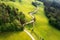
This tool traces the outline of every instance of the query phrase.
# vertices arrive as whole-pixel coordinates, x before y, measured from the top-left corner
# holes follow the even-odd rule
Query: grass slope
[[[50,25],[49,24],[48,20],[44,13],[44,7],[42,5],[39,9],[39,11],[35,14],[36,20],[34,27],[34,31],[40,38],[40,35],[43,39],[44,37],[44,40],[60,40],[60,31],[58,31],[58,30],[54,28]]]
[[[0,33],[0,40],[31,40],[31,38],[24,32],[10,32],[6,33]]]
[[[59,31],[53,28],[52,26],[49,25],[47,17],[45,16],[45,14],[44,14],[44,7],[42,6],[39,9],[39,11],[35,15],[36,18],[36,21],[34,25],[34,32],[40,37],[44,38],[45,40],[60,40],[60,31]],[[10,4],[12,6],[14,5],[16,7],[20,9],[19,11],[22,11],[25,15],[26,16],[26,20],[29,21],[31,20],[31,16],[28,13],[32,11],[36,8],[34,6],[31,5],[31,1],[34,1],[34,0],[23,0],[23,2],[20,4],[18,2],[15,2],[13,3],[13,2],[8,2],[8,4]],[[26,37],[28,37],[27,40],[30,40],[29,36],[24,35],[25,33],[24,34],[19,34],[18,32],[17,34],[15,33],[12,35],[12,37],[9,36],[9,37],[6,38],[6,39],[10,39],[11,40],[12,38],[13,37],[14,40],[16,39],[19,39],[22,36],[21,40],[25,40],[26,39]],[[2,38],[0,37],[0,39],[2,39],[3,40],[6,37]],[[14,36],[16,34],[16,36]],[[21,35],[21,36],[18,35]],[[14,5],[15,4],[15,5]],[[29,26],[28,26],[29,27]],[[11,33],[10,33],[11,34]]]
[[[36,20],[35,24],[34,25],[34,32],[39,36],[37,37],[41,37],[45,39],[43,40],[60,40],[60,31],[58,31],[58,30],[54,28],[50,25],[49,24],[47,17],[45,15],[44,10],[44,6],[40,6],[39,11],[35,14]],[[27,27],[28,29],[33,26],[28,25]],[[25,7],[27,5],[26,3]],[[29,10],[31,10],[30,8]],[[28,0],[28,2],[29,2],[29,1]],[[28,12],[28,11],[27,10],[27,12]],[[26,16],[27,16],[27,15],[26,14]],[[28,17],[28,19],[29,19],[29,18]]]

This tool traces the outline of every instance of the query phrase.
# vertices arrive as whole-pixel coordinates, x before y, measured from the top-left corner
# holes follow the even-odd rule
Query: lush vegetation
[[[3,31],[2,30],[0,30],[1,32],[0,32],[0,40],[31,40],[31,38],[29,37],[29,35],[26,34],[24,31],[22,32],[22,30],[24,29],[22,26],[25,23],[25,17],[26,17],[26,20],[31,17],[28,14],[23,14],[26,13],[26,11],[24,11],[25,9],[21,9],[26,6],[25,5],[22,5],[19,3],[18,2],[12,2],[12,1],[5,1],[6,0],[0,1],[0,4],[4,4],[6,6],[6,8],[9,8],[7,9],[7,13],[8,13],[8,11],[12,11],[10,12],[8,17],[9,17],[9,21],[5,23],[3,22],[2,26],[0,28],[1,29],[2,26],[3,26]],[[15,12],[18,14],[16,16],[14,16]],[[6,10],[4,10],[4,8],[2,10],[6,11]],[[31,9],[34,7],[31,7]],[[13,17],[10,19],[10,17]],[[13,18],[16,20],[13,20]],[[9,7],[7,7],[8,5]],[[31,11],[30,9],[29,11]],[[22,3],[23,4],[24,2]],[[10,15],[10,14],[12,14]],[[5,24],[3,25],[3,24]],[[7,28],[5,29],[5,28]],[[23,35],[25,35],[23,36]],[[26,8],[27,9],[27,8]],[[23,12],[24,11],[24,12]],[[6,13],[5,13],[6,14]],[[26,15],[27,15],[27,16]],[[30,20],[30,19],[29,19]],[[10,21],[11,20],[11,21]],[[13,21],[12,20],[13,20]]]
[[[31,24],[28,24],[28,25],[24,26],[26,29],[29,29],[30,32],[31,32],[34,38],[37,40],[40,40],[42,38],[43,40],[60,40],[60,31],[52,27],[54,27],[49,24],[50,17],[48,15],[46,15],[48,13],[50,15],[49,11],[48,10],[53,11],[53,12],[57,12],[52,10],[55,10],[55,8],[54,7],[49,8],[44,4],[42,2],[40,2],[39,3],[38,2],[36,3],[36,1],[33,0],[21,0],[21,2],[18,2],[18,0],[15,0],[13,3],[12,1],[4,1],[4,5],[9,6],[10,9],[9,10],[11,9],[11,12],[12,12],[11,16],[10,15],[8,19],[10,19],[10,20],[8,20],[8,22],[4,23],[5,21],[4,19],[3,22],[2,22],[4,25],[1,26],[2,27],[3,26],[4,27],[6,25],[6,27],[4,28],[9,27],[10,24],[13,23],[14,25],[12,29],[14,29],[15,27],[18,27],[19,28],[20,27],[20,29],[25,22],[29,22],[31,20],[32,17],[29,15],[29,12],[31,12],[35,10],[37,4],[39,6],[39,10],[37,11],[36,14],[34,14],[35,17],[36,19],[35,23],[34,23],[34,25]],[[23,32],[20,32],[20,31],[19,32],[8,32],[7,33],[5,32],[5,33],[0,33],[1,36],[0,36],[0,40],[31,40],[31,38],[24,31]],[[17,16],[15,16],[15,13],[13,11],[16,10],[15,12],[17,12]],[[10,18],[12,15],[14,16],[12,17],[12,22]],[[19,25],[19,26],[15,26],[15,25]],[[46,7],[44,8],[44,6]],[[47,8],[49,9],[47,10]],[[10,26],[11,28],[12,26]],[[31,29],[33,29],[33,31]],[[57,11],[58,11],[58,8]],[[2,16],[3,17],[3,15]],[[15,22],[17,22],[15,23]],[[8,29],[9,30],[9,28]],[[48,2],[49,3],[49,2]],[[41,5],[40,5],[41,4]],[[4,9],[3,9],[4,10]],[[14,10],[13,10],[14,9]],[[51,10],[50,9],[51,9]],[[5,10],[6,11],[6,10]],[[7,12],[8,13],[8,12]],[[47,16],[47,17],[46,17]],[[52,16],[53,17],[53,16]],[[48,17],[48,18],[47,17]],[[52,20],[52,19],[51,19]],[[54,24],[54,23],[53,23]],[[16,30],[16,29],[15,29]]]
[[[11,6],[4,4],[6,3],[0,3],[0,31],[3,32],[13,31],[17,31],[21,30],[19,31],[23,30],[23,27],[22,26],[25,22],[25,16],[22,12],[18,12],[18,9],[14,7],[9,7]]]
[[[60,30],[60,6],[59,2],[58,2],[54,0],[47,0],[49,1],[45,0],[46,1],[42,0],[38,0],[38,1],[42,1],[44,3],[45,9],[44,7],[45,14],[48,18],[49,19],[49,23],[54,27],[59,30]]]
[[[39,8],[38,12],[35,14],[36,22],[35,22],[33,27],[30,23],[30,25],[27,25],[27,27],[31,32],[32,27],[33,29],[32,35],[33,34],[36,36],[37,40],[41,40],[39,39],[42,38],[45,40],[60,40],[59,36],[60,38],[60,31],[56,30],[58,29],[52,28],[54,27],[50,25],[49,20],[46,16],[46,14],[44,8],[45,10],[44,6],[45,6],[42,2],[41,4],[42,4]],[[48,7],[46,7],[46,8],[47,8]]]

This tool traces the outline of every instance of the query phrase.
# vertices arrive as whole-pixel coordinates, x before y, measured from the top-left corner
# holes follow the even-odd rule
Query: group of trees
[[[49,1],[45,0],[38,0],[43,2],[45,7],[44,10],[45,10],[45,14],[48,18],[49,19],[49,23],[54,27],[60,30],[60,3],[55,0],[47,0]]]
[[[5,3],[0,3],[0,32],[15,31],[21,31],[25,28],[21,26],[25,23],[25,16],[22,12],[18,12],[18,9],[14,7],[10,7],[9,5],[5,5]]]
[[[5,2],[10,1],[16,2],[15,1],[21,2],[23,0],[0,0],[1,1],[7,1]]]

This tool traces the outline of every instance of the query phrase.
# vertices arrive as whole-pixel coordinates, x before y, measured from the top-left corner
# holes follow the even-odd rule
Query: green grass
[[[44,6],[43,5],[39,7],[39,11],[35,14],[36,20],[35,24],[34,25],[34,31],[38,36],[39,37],[43,38],[45,40],[60,40],[60,31],[54,28],[50,25],[49,24],[47,17],[45,15],[44,10]],[[32,27],[29,25],[27,25],[28,30],[30,28]],[[25,6],[26,6],[26,5],[25,4]],[[29,10],[30,10],[30,9],[29,8]],[[26,16],[27,16],[27,15],[26,14]],[[30,29],[30,31],[31,31],[31,30]]]
[[[60,40],[60,31],[58,31],[58,30],[54,28],[50,25],[49,24],[48,20],[44,13],[44,7],[42,6],[40,6],[38,11],[34,16],[36,17],[36,21],[34,25],[34,32],[40,37],[44,38],[44,40]],[[31,17],[28,13],[34,10],[35,8],[35,7],[31,5],[31,2],[35,0],[27,0],[29,1],[25,0],[21,0],[24,1],[22,3],[14,2],[6,2],[12,6],[14,6],[20,9],[18,10],[21,11],[25,14],[26,18],[26,21],[30,21],[31,19]],[[0,40],[19,40],[17,39],[22,40],[31,40],[27,34],[23,32],[21,33],[8,33],[10,34],[0,36]],[[30,26],[27,26],[28,29]],[[24,34],[25,34],[25,35],[24,36]],[[38,39],[38,38],[37,37],[37,39]]]
[[[0,33],[0,40],[31,40],[31,38],[24,32],[9,32],[5,33]]]
[[[48,20],[44,13],[44,7],[40,7],[38,12],[35,14],[36,20],[34,27],[34,32],[40,37],[44,38],[44,40],[60,40],[60,31],[58,31],[58,30],[54,28],[50,25],[49,24]]]

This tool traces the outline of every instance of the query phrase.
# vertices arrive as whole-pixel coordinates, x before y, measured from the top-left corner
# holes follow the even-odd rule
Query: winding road
[[[24,26],[28,24],[36,22],[35,21],[35,17],[32,15],[35,14],[38,10],[40,8],[36,7],[37,8],[33,11],[29,13],[32,18],[32,20],[28,22],[27,22],[24,24],[22,25]],[[28,32],[25,28],[24,31],[25,32],[30,36],[32,40],[36,40],[35,39],[31,34],[32,33]]]
[[[32,18],[32,20],[23,24],[23,26],[27,25],[28,24],[36,22],[35,21],[35,16],[32,15],[35,14],[38,10],[40,8],[36,7],[37,8],[33,11],[29,13]]]

